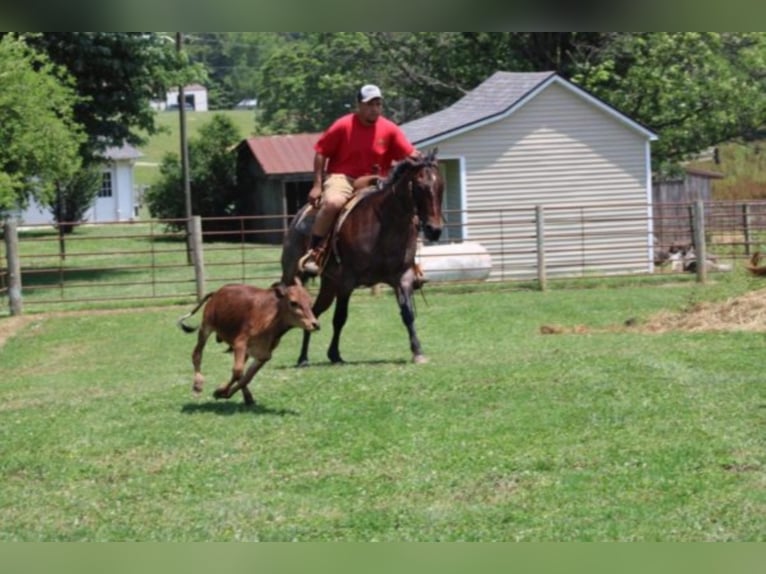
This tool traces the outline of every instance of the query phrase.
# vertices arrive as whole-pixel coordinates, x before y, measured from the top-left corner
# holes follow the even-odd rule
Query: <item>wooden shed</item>
[[[313,171],[314,145],[321,135],[317,133],[253,137],[245,139],[236,146],[237,160],[237,180],[245,215],[255,217],[247,222],[249,229],[256,232],[254,241],[279,244],[291,218],[306,201],[313,182]]]
[[[654,232],[657,250],[667,251],[673,246],[690,245],[692,241],[691,205],[698,200],[708,203],[712,200],[712,181],[718,179],[722,179],[725,175],[719,172],[688,167],[679,176],[653,181],[653,208]]]
[[[596,272],[609,271],[615,256],[599,261],[598,246],[618,242],[628,266],[619,272],[649,271],[653,259],[651,210],[652,188],[650,142],[657,138],[653,132],[554,72],[523,73],[497,72],[450,107],[401,126],[407,135],[420,150],[438,146],[447,184],[446,205],[451,221],[446,240],[470,240],[483,244],[492,255],[494,276],[497,269],[511,270],[510,278],[531,276],[536,266],[534,206],[580,209],[599,209],[609,218],[619,218],[626,223],[600,228],[597,222],[581,233],[584,250],[591,249],[590,269]],[[561,222],[559,246],[555,237],[546,237],[546,247],[550,253],[549,261],[564,275],[570,267],[566,253],[566,223]],[[500,225],[513,225],[515,249],[508,251],[506,239]]]

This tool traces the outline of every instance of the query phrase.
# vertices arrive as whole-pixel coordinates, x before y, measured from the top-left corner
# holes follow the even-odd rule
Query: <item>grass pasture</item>
[[[430,361],[427,365],[410,365],[405,333],[390,295],[355,294],[341,347],[347,365],[331,367],[323,357],[331,334],[330,315],[322,316],[323,329],[313,340],[311,369],[295,369],[300,332],[290,332],[251,386],[259,406],[247,410],[238,398],[218,403],[209,393],[228,376],[232,358],[210,339],[202,366],[208,382],[203,397],[192,397],[190,354],[196,337],[182,334],[173,323],[188,307],[30,315],[0,349],[4,376],[0,392],[0,540],[281,541],[533,541],[763,541],[766,537],[765,447],[766,397],[762,375],[764,334],[755,332],[649,334],[615,327],[631,316],[643,320],[661,309],[680,309],[701,300],[723,297],[743,285],[601,286],[541,292],[497,289],[431,289],[427,305],[419,298],[419,332]],[[585,334],[540,335],[541,324],[587,325],[592,331]]]

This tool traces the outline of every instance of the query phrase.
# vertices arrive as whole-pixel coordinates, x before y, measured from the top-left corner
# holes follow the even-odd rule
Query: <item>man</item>
[[[392,163],[408,157],[418,157],[419,153],[396,124],[382,116],[382,93],[377,86],[369,84],[362,86],[357,95],[357,110],[338,119],[324,132],[314,147],[316,153],[314,159],[314,183],[307,200],[314,206],[319,208],[314,221],[309,252],[300,260],[299,267],[309,275],[318,275],[320,271],[319,264],[322,254],[324,238],[329,231],[337,215],[354,192],[353,183],[356,178],[366,175],[375,174],[385,178]]]

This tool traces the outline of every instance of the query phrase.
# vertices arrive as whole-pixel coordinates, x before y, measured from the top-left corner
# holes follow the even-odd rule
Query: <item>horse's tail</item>
[[[182,329],[186,333],[191,333],[197,330],[200,326],[190,326],[185,324],[184,321],[189,318],[197,312],[203,305],[215,292],[210,292],[203,297],[196,306],[193,310],[179,318],[177,322],[178,327]]]

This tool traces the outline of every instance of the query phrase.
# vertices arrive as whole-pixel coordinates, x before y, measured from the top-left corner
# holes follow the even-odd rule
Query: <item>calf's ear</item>
[[[277,282],[272,285],[272,288],[275,292],[279,298],[281,298],[287,295],[287,289],[285,285],[281,282]]]

